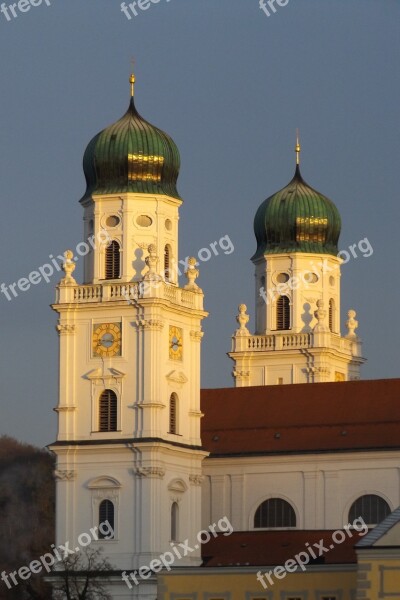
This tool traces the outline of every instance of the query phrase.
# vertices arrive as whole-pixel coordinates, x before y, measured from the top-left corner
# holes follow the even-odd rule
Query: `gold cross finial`
[[[299,131],[297,128],[296,133],[296,144],[295,148],[296,156],[296,164],[299,165],[300,163],[300,156],[301,148],[299,136]]]
[[[134,92],[135,76],[133,71],[135,63],[135,60],[133,59],[131,60],[132,68],[132,72],[130,77],[131,93],[131,97],[135,96],[134,95]]]

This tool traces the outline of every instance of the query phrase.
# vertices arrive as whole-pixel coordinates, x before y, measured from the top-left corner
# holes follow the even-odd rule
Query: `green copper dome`
[[[107,194],[131,192],[150,194],[161,194],[180,199],[176,186],[180,164],[179,152],[173,140],[165,133],[142,118],[136,110],[133,94],[134,78],[131,82],[132,88],[132,96],[128,110],[121,119],[98,134],[91,140],[86,149],[83,160],[83,166],[87,184],[87,188],[82,200],[94,194]]]
[[[291,253],[296,252],[338,255],[338,243],[341,227],[341,220],[339,212],[333,202],[311,187],[304,181],[300,173],[299,165],[297,165],[295,175],[287,186],[264,201],[257,210],[254,221],[254,230],[257,242],[257,250],[252,259],[256,259],[266,254]]]

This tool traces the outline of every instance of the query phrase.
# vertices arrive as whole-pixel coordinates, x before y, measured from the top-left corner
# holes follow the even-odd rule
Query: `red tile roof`
[[[307,552],[311,555],[309,565],[316,564],[352,564],[357,562],[354,545],[361,539],[361,535],[353,530],[351,539],[344,531],[342,535],[347,535],[342,543],[335,543],[332,539],[333,530],[277,530],[271,531],[235,532],[228,536],[218,535],[202,547],[203,565],[207,567],[230,566],[270,566],[281,565],[301,552]],[[317,558],[313,558],[308,548],[312,549]],[[327,550],[326,553],[321,546],[321,541]],[[306,556],[301,559],[306,563]],[[335,538],[340,542],[341,537]]]
[[[400,449],[400,379],[332,383],[303,384],[214,389],[206,389],[201,391],[201,409],[205,415],[202,421],[202,440],[204,448],[214,455],[227,455],[324,452],[341,450]]]

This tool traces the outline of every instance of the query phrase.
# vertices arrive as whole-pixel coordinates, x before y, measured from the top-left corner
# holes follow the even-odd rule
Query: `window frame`
[[[278,496],[271,496],[258,503],[254,511],[252,520],[252,524],[251,528],[256,531],[263,530],[290,530],[298,528],[298,517],[296,509],[292,502],[285,498]],[[256,525],[256,520],[257,514],[261,507],[272,501],[280,501],[282,508],[290,508],[292,512],[289,517],[294,517],[294,525],[289,525],[285,524],[281,525]],[[264,522],[263,521],[262,514],[260,516],[260,523]],[[277,516],[275,513],[275,523],[277,520]],[[274,511],[278,510],[278,507],[275,507]]]
[[[105,498],[101,500],[98,506],[98,532],[97,530],[98,539],[102,541],[110,541],[115,539],[115,515],[116,511],[114,502],[110,498]],[[100,524],[107,521],[114,532],[113,537],[108,538],[103,535],[100,530]],[[101,512],[102,506],[106,503],[112,507],[112,524],[108,517],[104,519],[101,518]]]
[[[114,537],[111,539],[100,538],[96,540],[94,538],[91,544],[100,544],[104,542],[113,543],[118,541],[119,531],[119,507],[121,484],[117,479],[107,475],[103,475],[91,480],[88,484],[88,488],[91,494],[92,514],[92,527],[98,531],[99,523],[99,509],[100,505],[103,500],[108,500],[112,502],[114,507]]]
[[[164,247],[164,276],[165,282],[170,283],[172,282],[171,272],[172,262],[172,248],[170,244],[166,243]]]
[[[121,278],[121,245],[119,241],[115,239],[112,239],[105,248],[104,261],[104,280],[109,281],[115,280]],[[108,265],[109,261],[111,261],[111,266]],[[110,267],[111,272],[107,271]]]
[[[173,500],[170,511],[170,542],[179,542],[179,505],[177,501]]]
[[[357,519],[362,518],[368,527],[374,527],[386,518],[393,510],[388,502],[385,498],[378,494],[374,493],[367,493],[359,496],[352,502],[347,512],[348,521],[350,525]],[[375,498],[382,502],[381,507],[385,504],[385,511],[387,508],[387,515],[381,515],[378,507],[373,508],[371,511],[375,510],[377,514],[376,522],[369,519],[365,518],[365,513],[358,509],[356,511],[356,504],[366,498]],[[353,517],[352,514],[353,510],[355,511]]]
[[[330,297],[329,301],[328,318],[329,329],[331,333],[336,333],[336,304],[334,299]]]
[[[169,412],[168,416],[169,420],[168,429],[168,433],[174,435],[179,435],[179,399],[177,394],[174,392],[170,394],[169,403]]]
[[[109,388],[105,388],[100,394],[98,398],[98,433],[112,433],[118,431],[118,397],[115,391]],[[102,401],[107,399],[102,397],[107,393],[108,393],[107,417],[108,421],[108,428],[102,428]],[[111,403],[116,405],[113,407]]]
[[[276,331],[291,331],[291,304],[289,296],[283,294],[277,298],[275,307]]]

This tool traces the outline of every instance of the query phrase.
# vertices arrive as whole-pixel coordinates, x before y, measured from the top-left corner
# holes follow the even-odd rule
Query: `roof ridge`
[[[369,532],[356,544],[355,548],[362,548],[371,547],[398,523],[400,522],[400,506],[391,513],[380,523]]]

